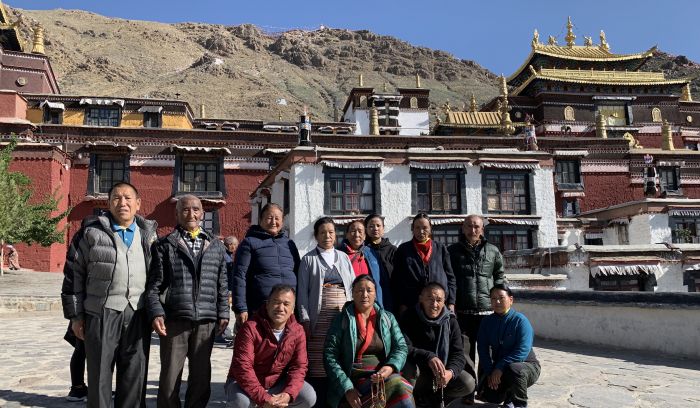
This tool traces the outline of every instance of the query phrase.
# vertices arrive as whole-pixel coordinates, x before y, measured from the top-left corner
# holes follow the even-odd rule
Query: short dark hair
[[[285,213],[284,212],[281,206],[275,203],[271,202],[269,203],[268,203],[262,208],[260,213],[259,218],[263,218],[264,215],[268,212],[273,209],[277,209],[283,214]]]
[[[321,217],[315,222],[313,227],[314,229],[314,237],[317,235],[319,230],[322,225],[327,224],[332,224],[335,230],[335,224],[334,220],[330,217]]]
[[[422,293],[428,290],[439,289],[443,291],[443,293],[447,294],[447,292],[445,288],[441,283],[433,281],[431,281],[421,290],[421,294]]]
[[[489,293],[490,295],[492,294],[494,290],[502,290],[506,292],[509,297],[513,297],[513,293],[510,287],[509,287],[505,284],[496,284],[490,289]]]
[[[291,286],[286,284],[277,284],[272,287],[272,288],[269,294],[268,298],[272,298],[275,294],[280,293],[286,293],[291,292],[296,298],[296,293],[295,289]]]
[[[381,220],[382,221],[382,225],[384,225],[384,220],[385,218],[381,215],[376,213],[372,213],[365,217],[364,222],[365,227],[367,227],[367,226],[372,219],[377,218]]]
[[[413,219],[411,224],[411,228],[413,228],[414,225],[417,220],[422,219],[426,219],[431,227],[432,227],[432,224],[430,216],[426,213],[425,212],[421,212],[417,214],[416,215]]]
[[[352,283],[351,288],[354,289],[356,285],[363,281],[368,281],[372,283],[375,287],[375,289],[377,285],[376,282],[372,276],[368,274],[363,274],[358,276],[354,279]]]
[[[116,188],[121,187],[125,187],[123,186],[130,187],[135,193],[137,198],[141,197],[140,196],[137,188],[133,185],[128,182],[124,181],[119,181],[114,184],[111,187],[108,192],[108,198],[111,198],[112,193]]]

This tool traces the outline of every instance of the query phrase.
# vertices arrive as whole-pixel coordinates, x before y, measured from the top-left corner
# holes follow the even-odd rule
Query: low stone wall
[[[638,350],[656,354],[665,354],[700,359],[700,293],[595,292],[591,291],[558,291],[518,290],[514,293],[515,300],[514,308],[528,316],[537,336],[550,339]]]
[[[0,313],[33,312],[53,312],[62,310],[62,303],[60,297],[23,296],[0,296]]]

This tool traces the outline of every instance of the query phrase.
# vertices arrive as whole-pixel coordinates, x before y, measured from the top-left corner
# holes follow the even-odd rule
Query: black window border
[[[536,207],[535,202],[533,175],[532,171],[512,170],[497,170],[481,169],[481,175],[482,211],[484,215],[488,214],[495,215],[533,215]],[[488,207],[488,194],[485,192],[487,177],[491,175],[523,175],[525,178],[525,186],[527,207],[525,211],[490,211]]]
[[[107,195],[107,191],[103,192],[99,191],[97,172],[101,160],[106,160],[115,161],[122,157],[124,164],[124,175],[123,180],[114,180],[113,183],[114,184],[120,181],[126,182],[130,182],[130,163],[131,155],[129,154],[103,152],[105,153],[96,153],[90,154],[90,158],[88,172],[87,188],[86,190],[88,195],[103,194]]]
[[[122,109],[119,105],[112,106],[94,105],[90,105],[85,107],[84,112],[84,126],[105,127],[120,127],[122,120]],[[89,113],[91,109],[116,110],[117,112],[117,125],[98,125],[89,123],[90,117]]]
[[[420,212],[425,212],[432,215],[443,215],[464,214],[467,212],[465,207],[467,202],[465,177],[467,172],[463,169],[435,170],[418,169],[412,168],[410,169],[411,179],[411,210],[413,214]],[[456,175],[457,183],[457,194],[459,202],[456,210],[444,211],[429,211],[419,210],[417,207],[418,198],[417,183],[417,176],[422,175],[427,175],[431,176],[436,175],[444,175],[447,174],[452,174]]]
[[[536,227],[523,225],[501,225],[487,224],[484,230],[484,235],[488,242],[493,243],[490,239],[490,237],[493,231],[501,231],[510,230],[525,231],[527,234],[527,238],[528,242],[526,248],[520,248],[515,250],[521,250],[532,249],[537,247],[537,233],[538,229]],[[495,244],[501,252],[505,251],[502,240],[499,245]]]
[[[349,212],[331,212],[330,207],[330,176],[333,174],[371,174],[373,182],[373,198],[374,209],[371,210],[372,213],[382,213],[381,202],[381,195],[380,168],[368,168],[348,169],[331,167],[325,166],[323,170],[324,176],[324,214],[335,216],[346,215],[369,215],[367,214],[352,214]]]
[[[156,112],[143,112],[143,127],[146,128],[162,128],[163,123],[162,118],[162,113]],[[156,118],[156,125],[154,126],[147,126],[147,117],[150,116],[155,116]]]
[[[224,172],[224,156],[218,156],[186,155],[178,154],[175,158],[175,162],[173,178],[172,195],[175,196],[190,194],[194,195],[200,198],[220,198],[226,196],[226,186]],[[217,165],[217,191],[180,191],[182,175],[184,168],[184,164],[190,161],[197,162],[208,163]]]

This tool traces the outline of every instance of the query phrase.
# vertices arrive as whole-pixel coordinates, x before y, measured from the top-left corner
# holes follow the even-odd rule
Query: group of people
[[[155,222],[139,217],[140,197],[135,186],[121,181],[109,191],[109,213],[85,219],[68,252],[62,295],[65,315],[77,340],[84,340],[88,374],[88,407],[110,407],[113,371],[116,366],[115,407],[144,406],[149,347],[152,330],[159,335],[161,368],[157,401],[158,407],[179,407],[182,372],[186,359],[189,367],[185,407],[206,407],[211,391],[211,356],[214,339],[229,325],[229,301],[235,314],[235,338],[232,359],[225,388],[230,407],[438,407],[455,399],[472,404],[476,398],[509,406],[527,406],[527,389],[538,379],[540,367],[532,349],[533,331],[526,317],[512,309],[513,295],[506,283],[501,253],[483,237],[483,218],[469,215],[463,223],[461,241],[448,247],[431,239],[432,225],[428,214],[416,214],[411,225],[412,239],[396,247],[384,236],[384,218],[377,213],[349,223],[339,246],[334,219],[322,216],[313,226],[316,247],[300,258],[296,245],[285,233],[282,207],[268,203],[240,243],[216,238],[200,227],[204,211],[197,196],[180,196],[176,206],[177,226],[166,236],[157,238]],[[474,365],[477,348],[479,357],[478,371]]]

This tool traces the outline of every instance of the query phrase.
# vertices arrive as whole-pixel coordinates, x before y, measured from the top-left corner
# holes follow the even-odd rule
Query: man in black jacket
[[[200,223],[204,214],[200,200],[192,195],[184,195],[177,201],[176,212],[178,225],[173,232],[159,240],[154,247],[152,270],[148,284],[148,308],[153,328],[161,336],[160,345],[161,369],[157,402],[158,407],[180,407],[179,390],[185,358],[189,360],[189,375],[185,403],[185,407],[205,407],[210,397],[211,355],[215,333],[220,334],[227,327],[229,318],[227,277],[224,246],[221,241],[202,229]]]
[[[446,293],[442,285],[436,282],[431,282],[423,288],[419,296],[419,303],[402,314],[400,325],[404,333],[408,347],[408,355],[403,374],[409,377],[414,376],[417,368],[418,374],[416,379],[413,393],[417,407],[439,407],[441,401],[446,405],[453,399],[463,397],[473,392],[475,388],[475,375],[473,361],[464,355],[462,335],[456,317],[445,307]]]
[[[460,327],[468,338],[470,359],[475,360],[477,334],[479,330],[480,323],[483,318],[493,313],[490,302],[490,289],[496,284],[505,284],[507,281],[505,276],[502,256],[498,248],[487,241],[484,237],[484,221],[482,217],[477,215],[468,215],[465,219],[462,226],[462,235],[460,242],[448,246],[452,268],[456,278],[457,290],[457,301],[455,308]],[[470,396],[466,402],[470,402],[474,399]]]

